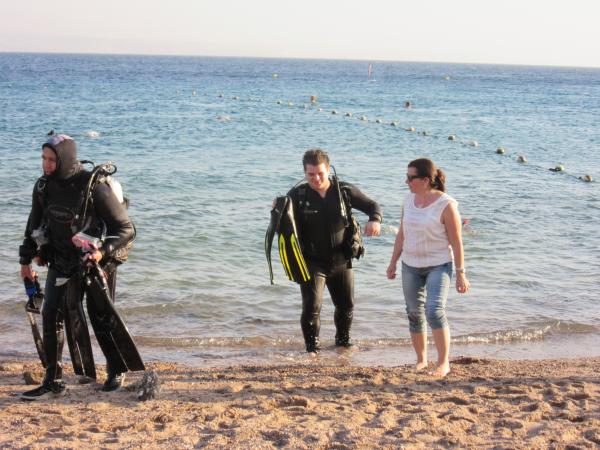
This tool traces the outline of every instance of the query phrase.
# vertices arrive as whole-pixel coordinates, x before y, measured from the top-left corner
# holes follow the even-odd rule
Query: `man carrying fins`
[[[66,324],[68,342],[75,373],[89,379],[96,379],[92,349],[82,304],[84,291],[87,295],[88,313],[101,348],[107,360],[107,378],[102,390],[108,391],[119,389],[123,380],[122,373],[128,370],[143,370],[143,363],[124,325],[112,305],[116,280],[116,267],[120,261],[119,256],[131,243],[135,236],[135,229],[124,207],[107,182],[102,181],[99,170],[86,171],[77,158],[77,147],[75,141],[67,135],[52,135],[42,147],[42,166],[44,174],[36,182],[33,191],[31,208],[25,232],[25,239],[19,249],[21,276],[29,287],[38,277],[30,264],[34,260],[40,265],[49,265],[41,313],[43,320],[42,346],[45,365],[45,374],[42,385],[20,395],[23,400],[32,400],[65,393],[66,387],[62,379],[62,354]],[[96,237],[91,243],[82,238]]]
[[[365,236],[379,236],[382,217],[382,210],[378,204],[366,196],[354,185],[339,181],[325,151],[318,149],[311,149],[304,154],[303,161],[305,181],[293,187],[286,196],[275,199],[271,220],[265,240],[265,248],[269,265],[271,244],[276,230],[279,234],[278,245],[284,270],[290,279],[299,283],[302,297],[301,325],[307,353],[317,353],[320,349],[319,335],[320,329],[320,315],[324,287],[327,286],[335,308],[334,319],[336,329],[335,346],[342,347],[351,347],[350,331],[353,318],[354,296],[354,278],[351,259],[360,257],[364,252],[359,224],[352,215],[352,207],[368,215],[369,219],[364,232]]]

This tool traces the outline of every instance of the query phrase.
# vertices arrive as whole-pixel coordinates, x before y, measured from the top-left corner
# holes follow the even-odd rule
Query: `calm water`
[[[419,156],[430,157],[447,172],[448,192],[458,200],[462,215],[472,221],[465,232],[466,264],[473,291],[466,296],[450,295],[448,313],[455,344],[453,353],[505,357],[600,355],[600,208],[599,183],[579,181],[581,175],[600,176],[600,70],[589,69],[375,62],[372,78],[367,77],[368,62],[214,58],[0,54],[0,312],[1,356],[35,356],[35,351],[23,310],[24,292],[18,277],[17,250],[28,215],[32,185],[40,173],[40,146],[50,128],[78,139],[81,159],[117,162],[118,176],[131,200],[130,213],[138,228],[138,238],[129,262],[120,270],[118,305],[147,358],[182,360],[198,365],[218,365],[239,362],[278,362],[303,361],[299,288],[286,280],[275,252],[276,286],[270,286],[262,244],[272,197],[285,192],[302,177],[301,155],[315,145],[329,150],[341,178],[354,183],[383,205],[385,216],[383,236],[368,240],[366,258],[357,264],[354,337],[361,351],[340,355],[328,349],[321,358],[343,363],[395,365],[412,359],[400,282],[384,278],[398,224],[407,162]],[[327,297],[322,314],[322,336],[327,346],[333,337],[332,307]],[[563,163],[564,174],[547,170]],[[527,164],[517,163],[517,155],[527,156]],[[310,95],[319,96],[317,105],[310,105]],[[498,146],[507,149],[504,155],[495,154]],[[406,99],[414,106],[404,109]]]

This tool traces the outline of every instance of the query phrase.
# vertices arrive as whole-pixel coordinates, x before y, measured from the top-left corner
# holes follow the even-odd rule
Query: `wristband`
[[[466,271],[464,267],[459,267],[461,268],[455,268],[455,270],[457,273],[461,273],[466,274]]]

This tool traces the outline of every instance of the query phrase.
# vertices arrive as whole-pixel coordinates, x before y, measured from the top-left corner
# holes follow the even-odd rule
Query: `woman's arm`
[[[442,215],[442,221],[445,227],[449,243],[453,251],[456,274],[456,289],[458,293],[467,293],[470,287],[464,267],[464,252],[462,240],[462,228],[460,216],[455,203],[451,202],[446,207]]]
[[[395,241],[393,251],[389,265],[386,271],[388,279],[393,279],[396,277],[397,267],[397,262],[401,255],[403,247],[404,238],[403,231],[402,222],[401,222]]]

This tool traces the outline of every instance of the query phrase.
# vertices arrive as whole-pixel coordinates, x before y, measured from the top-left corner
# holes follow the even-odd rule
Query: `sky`
[[[600,67],[600,0],[362,0],[218,0],[1,0],[0,52],[37,52],[188,55],[341,59],[484,63]]]

